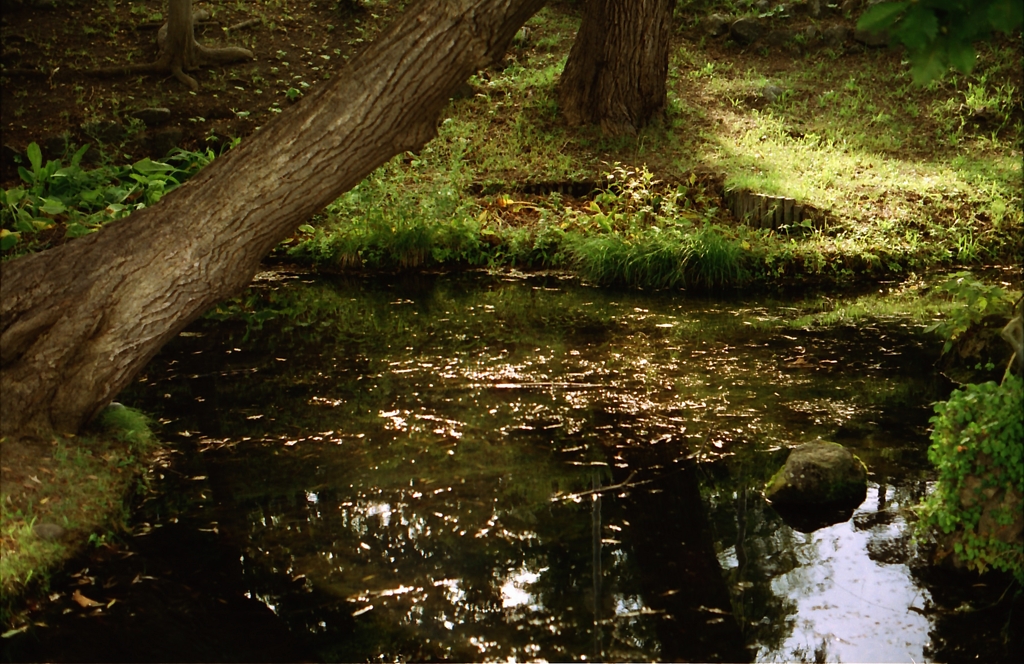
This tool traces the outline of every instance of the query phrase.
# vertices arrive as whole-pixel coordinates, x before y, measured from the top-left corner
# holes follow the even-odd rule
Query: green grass
[[[1021,50],[1005,43],[982,46],[977,71],[917,89],[899,59],[884,51],[849,54],[821,51],[795,56],[791,68],[767,70],[757,57],[714,58],[686,41],[672,52],[668,120],[633,139],[610,139],[589,128],[569,129],[558,118],[556,84],[576,22],[563,8],[553,7],[531,19],[532,43],[512,50],[504,68],[488,70],[472,79],[479,94],[449,107],[438,137],[418,155],[394,161],[370,177],[361,194],[343,196],[294,254],[334,266],[384,268],[450,263],[569,269],[596,283],[656,288],[741,286],[756,283],[844,283],[903,275],[931,267],[1013,261],[1022,249],[1021,93],[1014,74]],[[671,205],[642,214],[624,207],[509,194],[530,216],[468,193],[470,183],[492,191],[511,191],[520,183],[606,178],[626,164],[648,172],[651,180],[683,181],[695,167],[722,174],[725,188],[791,197],[827,212],[824,228],[792,236],[738,227],[713,192],[692,186]],[[369,200],[385,201],[390,211],[361,213],[353,201],[373,190]],[[786,91],[769,104],[760,94],[768,82]],[[648,198],[674,195],[671,185],[648,185]],[[605,198],[623,194],[610,186]],[[986,117],[984,128],[971,118]]]
[[[600,285],[624,284],[633,287],[652,289],[694,287],[713,288],[738,285],[745,280],[746,272],[742,263],[743,249],[736,240],[723,236],[715,226],[705,226],[698,229],[662,229],[655,227],[640,233],[631,240],[617,234],[596,235],[575,233],[568,237],[569,264],[585,279]]]

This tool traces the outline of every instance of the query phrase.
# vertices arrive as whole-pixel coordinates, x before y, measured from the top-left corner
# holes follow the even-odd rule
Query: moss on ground
[[[159,458],[161,448],[150,430],[145,417],[135,410],[115,405],[103,412],[91,430],[81,436],[60,438],[45,442],[0,440],[3,461],[0,474],[0,620],[6,625],[26,594],[46,591],[49,575],[85,546],[98,545],[125,526],[135,494],[142,488],[147,469]]]

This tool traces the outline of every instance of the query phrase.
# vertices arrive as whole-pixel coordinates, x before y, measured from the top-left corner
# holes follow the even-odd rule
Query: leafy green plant
[[[624,215],[637,215],[641,223],[649,220],[661,210],[664,197],[655,189],[659,182],[645,165],[634,169],[616,162],[606,176],[608,187],[594,199],[595,204],[607,204]],[[596,210],[600,215],[600,207]]]
[[[987,284],[977,279],[969,271],[960,271],[936,288],[938,292],[947,294],[953,301],[962,306],[954,307],[946,318],[926,328],[926,332],[936,332],[945,339],[942,353],[947,353],[958,339],[972,327],[981,323],[986,317],[994,315],[1008,317],[1013,305],[1013,301],[1010,295],[998,285]]]
[[[952,394],[949,400],[934,406],[937,414],[930,420],[934,426],[928,455],[938,472],[936,487],[920,506],[921,520],[918,525],[922,532],[939,531],[945,536],[939,555],[953,555],[958,562],[980,572],[990,568],[1012,572],[1018,580],[1024,581],[1024,550],[1018,537],[1012,538],[1014,519],[1021,519],[1021,501],[1024,497],[1024,383],[1021,376],[1008,376],[1002,385],[990,381],[982,384],[970,384]]]
[[[5,260],[31,251],[44,249],[60,240],[76,238],[96,231],[105,224],[125,217],[134,211],[153,205],[165,194],[178,186],[214,158],[213,151],[192,152],[176,149],[163,162],[145,158],[125,167],[103,166],[89,170],[82,166],[82,159],[89,149],[88,143],[76,151],[66,166],[59,160],[43,161],[40,147],[32,142],[25,153],[31,168],[19,167],[18,172],[25,185],[0,191],[0,249]]]

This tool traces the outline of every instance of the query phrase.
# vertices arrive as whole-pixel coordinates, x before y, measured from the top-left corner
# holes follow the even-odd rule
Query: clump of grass
[[[304,235],[298,244],[289,251],[289,255],[327,268],[384,270],[426,267],[437,263],[478,265],[486,261],[481,246],[481,227],[472,213],[476,210],[475,204],[467,200],[460,200],[449,191],[442,190],[425,200],[397,191],[386,192],[378,198],[374,194],[381,189],[380,182],[366,181],[328,208],[325,219],[315,227],[307,226],[303,228]],[[374,199],[386,201],[383,205],[373,204]]]
[[[677,228],[663,230],[655,226],[629,239],[617,234],[595,235],[571,234],[568,239],[570,262],[582,277],[597,284],[608,285],[615,284],[654,289],[687,287],[718,288],[740,285],[747,275],[742,263],[742,248],[738,243],[725,237],[717,226],[708,225],[688,232]]]
[[[129,445],[129,451],[136,453],[144,453],[151,450],[158,443],[150,427],[151,421],[146,415],[135,409],[124,406],[118,403],[113,403],[100,413],[96,420],[96,424],[102,431],[106,435]]]

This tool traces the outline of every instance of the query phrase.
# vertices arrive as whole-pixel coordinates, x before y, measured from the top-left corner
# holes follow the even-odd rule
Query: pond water
[[[435,276],[403,281],[333,280],[267,273],[253,285],[243,310],[195,323],[158,356],[123,400],[162,417],[163,435],[180,449],[134,532],[140,541],[171,529],[200,531],[240,564],[238,589],[270,608],[313,658],[342,661],[410,660],[917,661],[975,653],[1001,657],[1006,611],[977,613],[968,583],[955,588],[922,567],[907,519],[928,486],[927,429],[932,404],[951,389],[932,369],[937,346],[908,321],[890,317],[824,329],[790,323],[831,303],[826,297],[788,301],[761,296],[727,301],[585,288],[553,277]],[[782,521],[759,491],[794,445],[823,438],[852,448],[870,467],[868,497],[847,521],[815,530]]]

